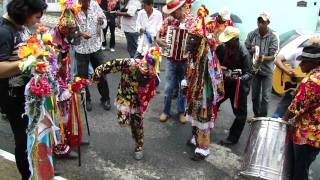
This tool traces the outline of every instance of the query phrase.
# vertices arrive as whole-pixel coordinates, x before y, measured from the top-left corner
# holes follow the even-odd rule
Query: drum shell
[[[243,158],[242,168],[241,175],[255,179],[278,180],[287,180],[291,179],[291,175],[293,159],[293,153],[292,138],[289,127],[288,123],[280,119],[269,118],[257,118],[251,122],[250,126],[250,133],[244,153]]]

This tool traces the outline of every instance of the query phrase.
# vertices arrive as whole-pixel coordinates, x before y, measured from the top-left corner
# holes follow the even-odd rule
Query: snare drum
[[[280,118],[258,117],[260,118],[254,118],[250,123],[250,132],[246,147],[244,152],[243,159],[241,175],[257,179],[278,180],[287,180],[291,179],[292,159],[293,158],[292,149],[291,135],[289,132],[288,126],[289,126],[288,122],[284,121]]]

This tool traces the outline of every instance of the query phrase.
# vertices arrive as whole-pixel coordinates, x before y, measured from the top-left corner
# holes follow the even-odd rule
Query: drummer
[[[294,131],[293,136],[294,146],[294,159],[293,180],[308,180],[309,168],[311,164],[319,153],[320,149],[320,76],[320,36],[309,40],[309,45],[303,48],[302,54],[297,59],[301,61],[300,66],[303,72],[307,73],[307,76],[302,81],[293,100],[290,105],[287,112],[282,119],[288,121],[294,117]]]

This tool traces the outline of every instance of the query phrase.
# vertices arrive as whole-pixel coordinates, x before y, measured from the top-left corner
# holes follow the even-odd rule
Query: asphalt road
[[[193,162],[189,158],[193,151],[190,147],[186,146],[186,141],[191,137],[191,128],[189,123],[182,125],[178,122],[177,117],[174,116],[165,123],[159,123],[159,116],[163,107],[163,96],[164,81],[160,86],[161,93],[154,98],[145,116],[144,126],[145,128],[145,144],[144,159],[140,161],[133,160],[133,152],[134,144],[129,128],[121,128],[118,124],[116,118],[116,110],[114,105],[110,111],[105,111],[99,104],[99,94],[95,86],[90,87],[92,95],[92,100],[93,110],[88,113],[91,133],[91,137],[89,137],[90,145],[82,147],[82,166],[78,167],[78,160],[60,160],[56,161],[56,166],[63,172],[62,176],[71,179],[99,180],[104,179],[217,179],[222,180],[239,179],[238,174],[241,164],[241,158],[248,135],[248,126],[246,126],[239,143],[230,149],[215,144],[227,136],[228,130],[234,118],[229,101],[227,101],[222,105],[218,121],[212,132],[212,143],[210,146],[211,154],[205,161],[199,162]],[[14,142],[8,122],[4,120],[0,120],[0,148],[12,153],[14,149]],[[122,40],[117,39],[116,52],[112,53],[106,51],[106,55],[107,59],[124,57],[128,57],[125,44]],[[108,79],[110,90],[110,96],[112,100],[116,97],[116,92],[119,80],[120,73],[108,75]],[[311,175],[314,180],[320,180],[320,155],[317,160],[313,163]],[[270,107],[270,115],[273,112],[279,99],[277,96],[272,96],[272,101]],[[252,117],[251,102],[250,96],[248,99],[248,118]],[[173,103],[173,112],[175,112],[175,101]],[[161,76],[164,80],[164,71]]]

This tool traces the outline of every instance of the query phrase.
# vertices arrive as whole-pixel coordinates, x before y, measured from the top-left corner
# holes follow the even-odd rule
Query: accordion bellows
[[[168,26],[166,40],[167,45],[164,49],[163,52],[163,56],[175,61],[184,61],[187,59],[186,46],[186,42],[188,31],[189,30],[183,29],[177,29],[173,26]]]

